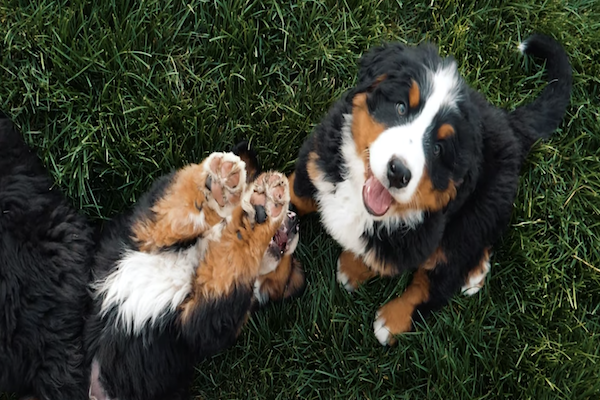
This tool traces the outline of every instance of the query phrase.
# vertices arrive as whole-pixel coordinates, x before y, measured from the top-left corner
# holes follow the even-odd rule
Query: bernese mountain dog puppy
[[[304,272],[292,255],[299,240],[296,214],[286,211],[288,197],[286,180],[276,173],[260,174],[260,165],[252,149],[244,141],[232,150],[247,163],[232,154],[212,155],[213,163],[191,166],[160,180],[140,202],[131,215],[117,219],[102,241],[102,248],[94,260],[98,231],[75,210],[56,188],[39,159],[29,148],[11,122],[2,114],[0,118],[0,316],[0,392],[12,392],[43,400],[85,400],[90,398],[90,375],[92,394],[99,399],[106,398],[100,382],[100,371],[120,400],[161,398],[158,392],[176,387],[172,380],[191,374],[194,362],[230,344],[244,321],[249,307],[298,295],[304,289]],[[93,287],[97,290],[95,315],[89,287],[95,276]],[[100,370],[101,362],[111,367]],[[204,252],[208,258],[200,265]],[[94,261],[98,270],[92,273]]]
[[[261,275],[276,274],[279,263],[272,261],[271,253],[276,251],[280,260],[294,244],[297,233],[296,215],[289,211],[289,191],[287,177],[277,172],[262,173],[248,184],[245,162],[233,153],[213,153],[201,163],[189,165],[156,181],[150,189],[137,203],[131,213],[116,219],[100,242],[94,265],[94,309],[87,326],[86,342],[92,368],[90,397],[100,400],[161,400],[188,399],[195,363],[233,344],[248,316],[255,296],[259,301],[272,294],[257,278]],[[283,270],[292,274],[291,269],[286,266]],[[287,286],[288,276],[281,276]],[[266,252],[270,258],[263,264]],[[287,290],[281,289],[281,296],[285,296]]]
[[[452,57],[442,58],[434,45],[427,44],[411,47],[400,44],[388,44],[373,49],[361,58],[357,85],[345,93],[301,147],[294,174],[290,178],[292,203],[301,214],[317,211],[326,230],[343,248],[337,264],[337,279],[349,292],[374,275],[394,276],[407,271],[415,272],[411,282],[402,296],[391,301],[377,312],[373,326],[375,336],[382,345],[393,344],[395,335],[412,330],[415,323],[448,303],[452,296],[460,292],[472,295],[480,289],[489,270],[492,247],[508,225],[518,185],[520,170],[531,147],[539,139],[548,138],[561,122],[570,98],[573,75],[567,55],[559,44],[547,36],[535,34],[520,45],[522,53],[539,57],[546,62],[548,84],[533,102],[510,112],[494,107],[479,93],[468,86],[459,74],[456,61]]]
[[[56,188],[39,159],[28,147],[9,119],[2,115],[0,119],[0,391],[34,394],[41,399],[64,400],[87,400],[89,376],[85,358],[83,337],[85,318],[91,304],[88,289],[94,244],[93,231],[85,218],[76,211]]]

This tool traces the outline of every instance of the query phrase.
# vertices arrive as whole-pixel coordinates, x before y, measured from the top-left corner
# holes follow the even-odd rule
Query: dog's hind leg
[[[491,269],[490,259],[491,255],[490,247],[484,250],[484,254],[481,260],[474,268],[470,270],[464,284],[461,289],[462,293],[467,296],[472,296],[479,292],[484,286],[486,277]]]

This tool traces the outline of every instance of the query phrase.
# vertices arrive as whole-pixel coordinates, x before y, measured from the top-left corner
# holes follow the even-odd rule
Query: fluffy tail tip
[[[528,42],[529,41],[525,40],[518,44],[518,48],[519,50],[522,54],[526,54],[527,50],[527,46]]]

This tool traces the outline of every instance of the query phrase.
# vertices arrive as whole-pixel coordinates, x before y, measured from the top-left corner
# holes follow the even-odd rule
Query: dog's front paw
[[[349,251],[343,251],[340,256],[337,262],[337,267],[336,280],[349,292],[356,290],[361,284],[375,276],[375,274],[364,262],[362,258]]]
[[[484,251],[484,255],[479,264],[474,268],[470,271],[466,279],[465,283],[461,289],[461,293],[467,296],[472,296],[479,292],[483,287],[485,283],[486,277],[491,269],[490,259],[491,253],[489,248]]]
[[[415,309],[414,304],[405,298],[399,297],[386,304],[377,312],[375,320],[373,324],[374,334],[381,345],[391,345],[395,344],[396,340],[393,336],[412,331],[412,315]]]
[[[390,344],[390,342],[393,338],[390,329],[386,326],[386,322],[385,318],[381,316],[381,311],[377,311],[376,317],[374,321],[373,326],[374,333],[376,337],[380,344],[384,346]]]
[[[349,276],[344,272],[341,261],[341,257],[339,257],[337,263],[336,279],[339,284],[340,284],[349,292],[353,292],[357,287],[357,285],[351,281]]]
[[[252,189],[246,199],[242,202],[242,206],[250,218],[259,224],[267,223],[272,226],[279,227],[286,217],[290,199],[288,184],[287,178],[283,174],[276,172],[268,172],[260,175],[252,185]]]
[[[206,174],[204,191],[206,199],[205,201],[207,206],[215,211],[222,217],[226,217],[231,214],[232,209],[240,203],[242,194],[246,187],[246,169],[245,164],[239,157],[232,153],[228,153],[214,152],[202,164]]]

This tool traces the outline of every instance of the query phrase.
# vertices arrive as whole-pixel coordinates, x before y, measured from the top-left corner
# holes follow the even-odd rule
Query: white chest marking
[[[313,182],[318,191],[317,198],[322,222],[331,236],[345,249],[353,252],[358,255],[365,255],[367,242],[363,236],[364,231],[369,235],[375,234],[375,223],[378,219],[369,214],[363,203],[362,190],[365,180],[365,168],[363,160],[357,153],[351,130],[352,115],[345,115],[345,122],[342,132],[343,137],[341,151],[346,164],[347,174],[339,184],[335,185],[325,181],[322,177]],[[402,216],[387,216],[379,219],[382,223],[382,228],[389,232],[409,227],[414,228],[423,221],[423,213],[419,211],[412,211]]]
[[[156,323],[168,312],[174,312],[190,292],[195,271],[204,256],[208,243],[212,240],[219,240],[223,225],[219,224],[211,229],[210,233],[190,248],[178,251],[164,251],[156,253],[148,253],[128,250],[118,262],[112,272],[104,279],[95,284],[96,296],[102,296],[101,314],[105,314],[115,306],[118,311],[118,324],[129,333],[139,333],[144,326],[148,323],[152,325]]]

